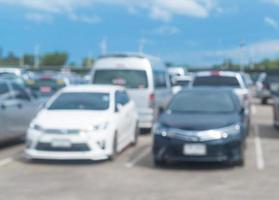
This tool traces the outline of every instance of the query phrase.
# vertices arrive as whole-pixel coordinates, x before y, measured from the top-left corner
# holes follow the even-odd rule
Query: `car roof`
[[[199,92],[197,91],[204,92],[212,92],[217,93],[215,92],[222,93],[234,93],[234,90],[232,88],[226,87],[188,87],[184,88],[181,92],[185,92],[186,93],[190,91],[195,91]]]
[[[123,68],[123,69],[128,68],[128,69],[135,68],[144,68],[151,67],[154,69],[162,69],[166,70],[164,63],[160,58],[144,54],[134,53],[123,53],[119,54],[110,54],[99,57],[96,61],[93,68],[100,69]]]
[[[232,76],[230,77],[240,76],[240,73],[239,72],[225,71],[217,71],[219,70],[215,71],[214,70],[212,71],[207,71],[197,72],[195,76],[210,76],[216,74],[218,74],[220,76]]]
[[[95,92],[108,93],[112,93],[118,90],[124,90],[124,88],[120,86],[108,85],[80,85],[76,86],[69,86],[61,90],[62,94],[64,92],[74,92],[72,93],[79,92]]]

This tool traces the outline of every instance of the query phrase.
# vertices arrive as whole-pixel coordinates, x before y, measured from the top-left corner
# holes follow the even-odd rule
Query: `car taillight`
[[[154,108],[155,106],[155,100],[156,98],[154,94],[153,93],[149,95],[149,106],[150,108]]]

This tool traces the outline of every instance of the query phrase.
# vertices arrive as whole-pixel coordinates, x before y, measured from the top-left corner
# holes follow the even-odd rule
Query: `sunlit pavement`
[[[115,161],[100,162],[96,163],[90,162],[28,162],[23,157],[23,144],[17,144],[0,148],[0,199],[38,199],[42,200],[47,199],[64,199],[68,200],[93,199],[107,199],[136,200],[155,199],[162,200],[181,199],[186,200],[192,199],[196,200],[200,199],[213,200],[219,199],[244,200],[270,199],[279,200],[279,191],[278,187],[279,183],[279,131],[274,129],[272,119],[273,118],[271,106],[263,106],[256,104],[252,108],[253,113],[253,117],[250,136],[247,142],[246,159],[246,163],[245,167],[230,167],[226,165],[214,164],[190,164],[188,163],[172,165],[162,168],[155,168],[152,162],[151,149],[152,140],[150,135],[147,134],[140,137],[139,143],[136,147],[128,149],[119,155]]]

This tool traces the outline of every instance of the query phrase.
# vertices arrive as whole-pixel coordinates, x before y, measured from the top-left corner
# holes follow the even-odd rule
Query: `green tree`
[[[82,66],[86,69],[91,69],[94,63],[94,59],[87,57],[85,57],[82,61]]]
[[[59,69],[65,65],[67,63],[68,59],[68,54],[65,52],[56,52],[52,53],[48,53],[44,55],[43,56],[41,60],[41,61],[40,65],[52,68]]]
[[[23,57],[25,66],[26,65],[33,66],[34,64],[35,59],[34,55],[30,54],[25,54]]]

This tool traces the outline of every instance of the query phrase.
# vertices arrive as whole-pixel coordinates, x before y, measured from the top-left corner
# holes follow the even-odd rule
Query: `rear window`
[[[48,110],[98,110],[96,111],[103,110],[107,110],[109,107],[109,94],[107,93],[63,93],[55,99],[53,103],[49,106]]]
[[[95,84],[108,84],[119,85],[123,86],[127,88],[135,89],[139,89],[148,88],[148,84],[147,75],[145,71],[143,70],[97,70],[94,77],[93,82]]]
[[[240,86],[239,82],[236,77],[222,76],[200,76],[202,77],[197,77],[194,79],[193,86],[206,86],[223,87],[228,87],[239,88]]]
[[[228,93],[220,93],[198,92],[194,92],[188,91],[179,94],[175,96],[170,105],[168,109],[173,112],[190,113],[228,113],[235,112],[236,108],[234,100],[232,95]]]

